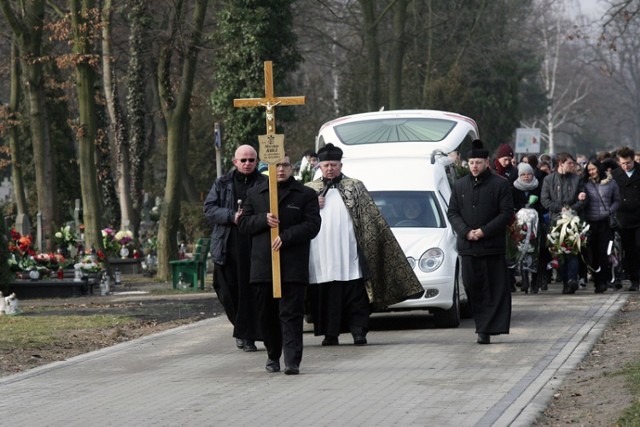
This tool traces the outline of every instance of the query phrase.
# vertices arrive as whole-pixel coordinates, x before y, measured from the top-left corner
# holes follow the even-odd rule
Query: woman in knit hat
[[[538,214],[537,235],[537,242],[534,246],[534,253],[532,254],[533,264],[535,272],[532,275],[531,280],[522,280],[522,285],[521,290],[527,294],[529,290],[528,283],[531,283],[531,289],[532,293],[537,293],[539,287],[537,271],[546,266],[540,266],[539,259],[540,238],[543,233],[541,224],[541,220],[545,211],[540,202],[541,185],[535,176],[532,166],[527,163],[520,163],[517,168],[518,174],[518,178],[514,181],[512,191],[514,202],[514,211],[517,212],[522,208],[529,207],[536,210]]]

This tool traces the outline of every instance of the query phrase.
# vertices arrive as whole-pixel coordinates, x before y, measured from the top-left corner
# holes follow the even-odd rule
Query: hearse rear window
[[[437,142],[443,140],[456,125],[455,121],[440,119],[414,118],[396,118],[394,119],[377,119],[354,122],[336,125],[334,129],[341,142],[346,145],[353,145],[400,142]]]

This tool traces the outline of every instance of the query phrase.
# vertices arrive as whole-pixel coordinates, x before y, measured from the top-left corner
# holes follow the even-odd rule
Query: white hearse
[[[389,306],[386,310],[392,311],[421,309],[431,311],[438,327],[458,327],[462,315],[470,316],[466,295],[462,285],[455,236],[446,216],[452,182],[456,177],[455,166],[452,160],[463,145],[467,147],[478,135],[477,126],[472,119],[458,114],[431,110],[401,110],[358,114],[333,120],[322,126],[317,137],[316,150],[329,142],[343,149],[343,174],[363,181],[385,217],[424,289],[421,296]]]

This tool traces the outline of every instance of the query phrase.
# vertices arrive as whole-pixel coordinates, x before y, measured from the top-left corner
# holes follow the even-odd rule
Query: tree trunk
[[[19,48],[23,82],[25,89],[25,96],[29,110],[29,119],[36,181],[38,208],[43,218],[43,235],[47,238],[51,236],[53,231],[53,224],[58,222],[57,199],[57,182],[54,166],[54,154],[51,145],[45,98],[45,88],[43,76],[42,49],[42,34],[44,22],[44,0],[26,0],[22,10],[28,11],[21,21],[11,7],[9,0],[0,0],[0,6],[15,36]],[[51,249],[51,243],[49,239],[45,244],[46,249]]]
[[[192,203],[196,203],[201,202],[193,178],[189,172],[189,169],[187,163],[187,157],[186,155],[181,158],[180,170],[181,174],[181,183],[184,194],[184,199],[185,199]],[[186,153],[189,151],[190,141],[190,129],[191,117],[188,113],[186,119],[186,124],[183,128],[184,133],[182,139],[181,150]]]
[[[432,0],[427,0],[426,6],[427,12],[427,20],[424,24],[427,29],[426,32],[427,45],[426,52],[424,52],[425,59],[424,64],[424,78],[422,82],[422,91],[420,107],[426,108],[430,105],[428,93],[431,80],[432,60],[433,38],[433,28],[432,21],[433,15],[432,4]]]
[[[381,97],[380,92],[381,81],[380,60],[380,53],[377,41],[377,25],[375,17],[375,0],[359,0],[362,9],[364,22],[364,38],[367,55],[368,92],[367,97],[367,107],[368,111],[376,111],[381,108],[380,101]]]
[[[73,39],[74,52],[77,56],[75,63],[76,88],[78,97],[79,123],[76,132],[79,147],[78,155],[81,183],[81,189],[83,208],[83,217],[85,228],[85,242],[87,248],[103,249],[100,227],[101,216],[98,198],[99,193],[97,181],[95,148],[97,133],[97,120],[94,83],[95,79],[93,67],[90,61],[92,54],[92,44],[88,33],[82,29],[95,24],[84,19],[94,6],[93,0],[70,0],[71,21],[73,33]]]
[[[389,109],[393,110],[402,108],[402,82],[403,64],[406,42],[405,28],[406,22],[408,0],[397,0],[394,9],[393,24],[393,36],[389,72]]]
[[[11,47],[11,71],[9,112],[9,117],[11,122],[8,134],[10,153],[12,161],[12,181],[14,192],[14,197],[16,202],[17,214],[28,214],[28,206],[25,193],[25,188],[22,170],[23,170],[22,157],[19,148],[19,138],[18,131],[19,119],[20,79],[20,69],[18,59],[18,49],[17,44],[14,40]]]
[[[112,0],[105,0],[102,12],[102,56],[104,89],[107,109],[111,124],[110,134],[111,140],[110,146],[116,154],[114,163],[116,170],[115,177],[117,193],[120,209],[120,230],[125,229],[125,224],[131,224],[134,215],[130,187],[130,167],[128,129],[120,105],[117,87],[114,83],[115,72],[112,66],[111,41],[111,28]]]
[[[129,60],[127,84],[128,88],[127,101],[127,108],[129,120],[130,139],[129,146],[129,157],[131,161],[131,167],[129,172],[131,199],[133,209],[131,218],[136,232],[138,228],[143,199],[143,184],[144,160],[147,152],[146,113],[147,113],[145,99],[146,90],[145,85],[147,78],[143,57],[148,39],[145,23],[149,0],[129,0],[128,5],[131,28],[129,40]]]
[[[158,79],[161,104],[167,127],[167,174],[164,199],[162,204],[158,235],[158,277],[166,280],[170,278],[169,260],[177,255],[177,243],[176,238],[180,208],[181,195],[180,186],[180,168],[183,162],[182,158],[185,154],[181,148],[180,142],[185,130],[190,102],[197,60],[197,49],[201,36],[208,0],[197,0],[192,17],[193,25],[193,31],[190,36],[181,69],[180,83],[176,95],[172,93],[169,76],[171,56],[170,47],[166,46],[159,60],[158,67]],[[175,13],[174,18],[174,28],[176,28],[180,13]]]

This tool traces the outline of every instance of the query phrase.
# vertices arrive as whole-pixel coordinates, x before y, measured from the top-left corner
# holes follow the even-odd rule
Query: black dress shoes
[[[244,344],[243,349],[244,352],[253,352],[257,351],[257,348],[254,341],[250,340],[244,340]]]
[[[600,283],[595,286],[594,292],[597,293],[604,293],[608,288],[607,284],[605,283]]]
[[[270,359],[269,358],[266,364],[266,370],[271,373],[276,373],[280,371],[280,365],[278,361],[274,361]]]
[[[298,375],[299,373],[299,367],[287,366],[284,371],[284,374],[287,375]]]
[[[363,346],[367,344],[367,340],[365,335],[361,334],[355,334],[354,336],[353,334],[354,341],[354,345],[359,346]]]
[[[322,346],[334,346],[339,345],[339,341],[337,336],[325,336],[324,340],[322,342]]]
[[[477,343],[482,344],[490,344],[490,335],[485,333],[478,333],[477,336]]]
[[[242,339],[236,338],[236,345],[238,349],[244,349],[245,341],[246,340]]]

